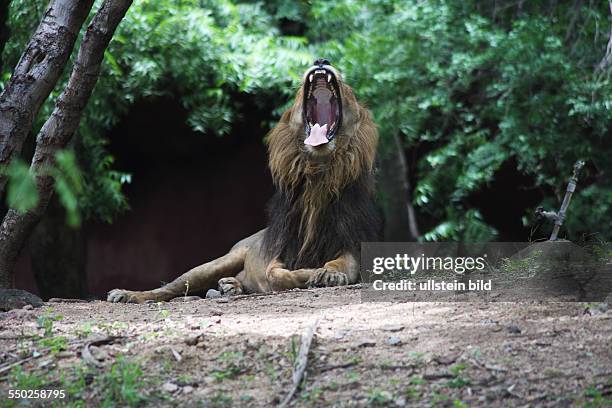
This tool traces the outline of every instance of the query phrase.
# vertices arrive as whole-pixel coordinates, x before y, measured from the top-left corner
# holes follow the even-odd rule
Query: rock
[[[359,348],[368,347],[372,347],[376,345],[376,341],[372,339],[364,338],[365,339],[360,339],[356,341],[353,345],[353,348]]]
[[[8,311],[14,309],[20,309],[27,305],[31,305],[33,307],[39,307],[43,306],[43,301],[37,296],[26,291],[17,289],[0,289],[0,311]]]
[[[91,353],[95,359],[100,360],[104,360],[108,358],[109,356],[107,352],[103,349],[97,346],[90,346],[89,348]]]
[[[404,328],[404,326],[397,324],[388,324],[381,327],[381,330],[385,331],[394,332],[398,332],[403,330]]]
[[[398,346],[402,343],[400,338],[395,336],[392,336],[387,339],[386,343],[391,346]]]
[[[251,339],[247,339],[245,343],[245,346],[249,349],[256,350],[260,348],[260,344],[257,340]]]
[[[216,299],[221,297],[221,293],[217,290],[213,289],[209,289],[206,294],[206,299]]]
[[[190,345],[188,346],[193,346],[197,345],[200,341],[201,340],[203,340],[203,336],[204,335],[200,334],[199,335],[188,337],[184,340],[185,344]]]
[[[32,310],[35,308],[32,305],[28,304],[26,305],[21,309],[26,310]]]
[[[506,330],[509,332],[507,333],[516,334],[520,334],[522,331],[520,327],[516,325],[510,325],[506,327]]]
[[[191,386],[185,386],[184,388],[183,386],[182,392],[185,394],[189,394],[193,392],[193,387]]]
[[[487,318],[480,321],[481,324],[495,324],[495,325],[499,323],[499,321]]]
[[[333,339],[337,340],[341,340],[341,339],[345,338],[348,333],[347,331],[337,331],[339,332],[335,332],[333,336]]]
[[[433,361],[434,361],[439,364],[444,365],[449,365],[454,363],[458,358],[461,354],[462,353],[458,353],[456,354],[451,354],[444,356],[434,356]]]
[[[175,384],[171,382],[167,382],[162,385],[162,390],[169,393],[173,393],[177,391],[179,387]]]
[[[407,406],[406,399],[402,397],[399,398],[395,400],[395,405],[399,407],[403,407]]]

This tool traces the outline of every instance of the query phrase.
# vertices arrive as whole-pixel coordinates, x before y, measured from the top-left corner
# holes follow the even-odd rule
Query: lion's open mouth
[[[331,141],[335,136],[341,124],[342,116],[342,110],[340,92],[336,77],[332,71],[324,68],[315,68],[308,73],[304,84],[304,92],[303,117],[305,126],[305,130],[307,137],[304,142],[306,145],[317,146],[325,144]]]

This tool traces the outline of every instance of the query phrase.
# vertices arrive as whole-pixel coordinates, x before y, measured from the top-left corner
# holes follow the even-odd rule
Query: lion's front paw
[[[120,303],[143,303],[147,300],[143,294],[143,292],[125,290],[121,289],[113,289],[108,293],[107,298],[107,302]]]
[[[223,278],[218,281],[218,288],[222,295],[239,295],[243,293],[243,289],[242,285],[239,280],[233,277]]]
[[[313,276],[308,280],[307,285],[309,287],[323,287],[342,286],[348,284],[348,279],[347,275],[343,272],[338,271],[334,269],[321,268],[316,270]]]

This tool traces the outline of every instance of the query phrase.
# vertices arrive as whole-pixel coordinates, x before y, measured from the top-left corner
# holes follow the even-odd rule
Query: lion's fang
[[[328,84],[331,80],[331,74],[328,74],[327,79]]]
[[[314,75],[312,73],[309,77],[309,82],[312,82],[313,80]]]

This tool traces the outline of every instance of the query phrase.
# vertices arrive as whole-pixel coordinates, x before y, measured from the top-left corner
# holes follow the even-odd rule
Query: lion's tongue
[[[320,126],[318,123],[311,127],[309,136],[305,139],[304,144],[312,146],[318,146],[329,142],[326,136],[327,132],[327,124]]]

